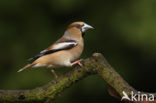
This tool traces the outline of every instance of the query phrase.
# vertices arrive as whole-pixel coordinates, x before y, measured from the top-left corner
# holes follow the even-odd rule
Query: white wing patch
[[[47,51],[48,50],[43,50],[39,53],[43,53]]]
[[[75,46],[79,43],[73,42],[63,42],[61,43],[57,43],[54,47],[53,49],[60,49],[65,48],[72,45]]]
[[[74,41],[69,41],[67,42],[63,42],[54,44],[52,49],[50,50],[46,49],[42,51],[38,54],[32,58],[29,59],[29,61],[32,61],[33,59],[33,61],[41,57],[42,56],[47,55],[52,53],[62,51],[60,50],[65,50],[70,49],[78,45],[78,43]]]

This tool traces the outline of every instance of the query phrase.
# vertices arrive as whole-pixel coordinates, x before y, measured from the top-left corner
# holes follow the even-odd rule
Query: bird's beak
[[[90,29],[95,29],[93,27],[85,23],[82,28],[82,32],[84,32]]]
[[[93,29],[95,28],[85,23],[83,27],[86,29]]]

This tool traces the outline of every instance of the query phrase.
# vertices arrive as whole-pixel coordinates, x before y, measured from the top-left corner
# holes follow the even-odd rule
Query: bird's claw
[[[78,60],[72,63],[71,65],[77,64],[81,67],[83,67],[82,63],[80,62],[84,59],[79,59],[81,60]]]

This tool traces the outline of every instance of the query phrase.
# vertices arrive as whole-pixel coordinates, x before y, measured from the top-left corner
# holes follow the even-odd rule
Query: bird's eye
[[[78,23],[75,27],[79,29],[81,29],[83,27],[79,24]]]

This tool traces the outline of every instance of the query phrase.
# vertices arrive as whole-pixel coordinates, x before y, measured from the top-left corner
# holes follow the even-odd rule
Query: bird
[[[80,21],[76,22],[74,22],[69,25],[64,33],[62,37],[55,42],[46,49],[41,51],[40,53],[29,59],[27,60],[31,62],[27,64],[27,65],[17,71],[20,72],[28,68],[44,67],[51,68],[51,71],[55,77],[56,78],[58,77],[54,69],[61,67],[71,67],[76,64],[78,64],[81,68],[83,65],[81,64],[81,60],[83,59],[77,60],[81,55],[83,51],[84,47],[84,38],[85,32],[89,30],[90,29],[94,29],[92,26],[84,22]]]

